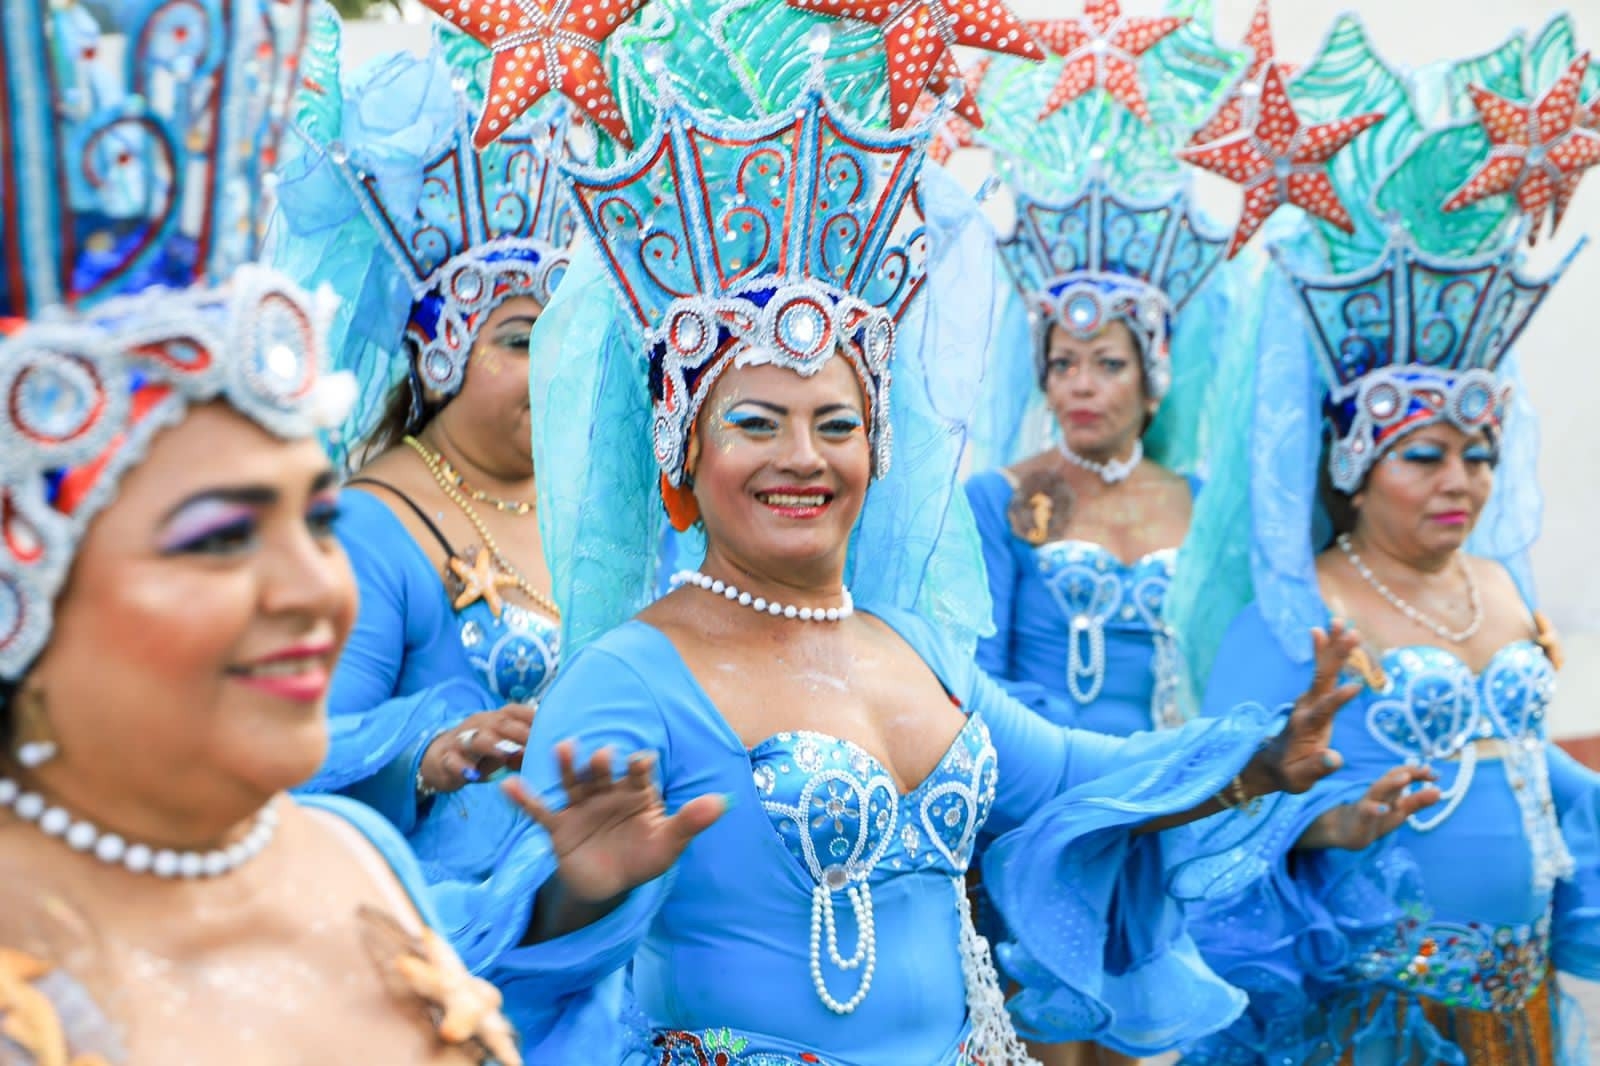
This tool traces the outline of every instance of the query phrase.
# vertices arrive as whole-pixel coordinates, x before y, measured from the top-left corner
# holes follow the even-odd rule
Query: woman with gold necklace
[[[488,779],[519,764],[537,700],[556,671],[560,615],[551,597],[535,509],[527,362],[528,334],[565,268],[564,246],[571,229],[544,181],[569,132],[564,116],[541,109],[481,152],[473,146],[471,119],[481,107],[461,52],[470,42],[442,38],[425,60],[403,53],[378,60],[341,87],[336,31],[323,40],[296,119],[307,149],[282,174],[276,261],[308,285],[331,283],[345,304],[333,338],[337,361],[361,381],[361,399],[333,446],[352,473],[337,529],[359,579],[362,607],[330,696],[333,753],[309,788],[352,796],[376,808],[409,838],[431,882],[480,878],[516,817]]]

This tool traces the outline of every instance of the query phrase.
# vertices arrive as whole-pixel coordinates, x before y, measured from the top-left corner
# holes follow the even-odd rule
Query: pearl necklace
[[[1069,447],[1065,441],[1058,442],[1058,449],[1062,456],[1071,463],[1095,474],[1108,485],[1114,485],[1126,480],[1140,464],[1144,455],[1142,440],[1135,438],[1133,449],[1126,460],[1111,459],[1103,463],[1080,456]]]
[[[1361,577],[1391,605],[1416,624],[1428,629],[1441,638],[1452,643],[1463,644],[1477,634],[1483,620],[1483,613],[1477,587],[1467,566],[1458,556],[1456,561],[1465,582],[1471,613],[1471,620],[1465,629],[1455,631],[1426,615],[1391,591],[1366,565],[1354,549],[1349,534],[1341,534],[1337,539],[1337,544]]]
[[[766,614],[804,621],[835,622],[848,618],[854,613],[853,600],[847,587],[841,587],[842,606],[830,608],[795,607],[755,596],[719,579],[715,579],[699,571],[683,570],[673,575],[670,582],[674,588],[686,585],[695,586]]]
[[[273,806],[262,808],[251,831],[240,841],[226,848],[204,852],[154,848],[141,844],[129,844],[120,835],[105,832],[86,820],[73,818],[63,807],[49,806],[40,794],[22,790],[14,780],[0,776],[0,808],[9,808],[23,821],[34,823],[46,835],[62,839],[74,851],[91,854],[106,864],[122,867],[133,874],[151,873],[162,879],[182,878],[191,879],[219,877],[235,870],[263,851],[273,838],[280,818]]]

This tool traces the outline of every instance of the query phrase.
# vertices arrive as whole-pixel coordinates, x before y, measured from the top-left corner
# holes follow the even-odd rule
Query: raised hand
[[[1252,796],[1278,792],[1302,793],[1342,766],[1342,757],[1330,745],[1334,715],[1361,691],[1358,683],[1338,685],[1338,677],[1360,641],[1356,633],[1336,619],[1327,631],[1312,630],[1315,664],[1311,685],[1296,702],[1284,730],[1256,755],[1242,775],[1246,789]]]
[[[1440,800],[1440,790],[1430,785],[1437,777],[1432,769],[1416,766],[1398,766],[1389,771],[1372,784],[1361,800],[1335,807],[1317,817],[1296,842],[1296,847],[1304,849],[1331,848],[1362,850],[1397,828],[1413,814]],[[1405,791],[1413,785],[1425,782],[1430,784],[1413,792]]]
[[[580,905],[597,905],[616,898],[668,871],[693,839],[726,811],[726,800],[716,795],[699,796],[668,816],[652,776],[655,756],[648,754],[631,756],[623,777],[614,776],[612,750],[603,747],[592,756],[583,772],[575,766],[575,743],[566,740],[554,748],[568,804],[561,810],[553,810],[514,779],[505,783],[506,794],[548,833],[557,858],[557,874],[564,898]]]
[[[442,732],[432,740],[420,763],[419,772],[423,784],[437,793],[454,792],[468,784],[483,780],[503,768],[520,769],[535,710],[534,706],[517,703],[472,715],[451,728]]]

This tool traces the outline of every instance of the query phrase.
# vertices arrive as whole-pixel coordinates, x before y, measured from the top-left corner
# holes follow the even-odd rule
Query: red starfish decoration
[[[1313,126],[1303,125],[1284,89],[1282,75],[1276,64],[1269,63],[1264,73],[1258,111],[1253,129],[1241,129],[1217,142],[1178,151],[1178,157],[1245,187],[1244,211],[1226,255],[1233,257],[1273,212],[1288,202],[1350,233],[1355,226],[1323,168],[1349,141],[1385,117],[1377,112]]]
[[[1600,134],[1580,124],[1579,93],[1591,57],[1586,53],[1575,60],[1559,80],[1533,106],[1515,104],[1477,85],[1469,87],[1491,146],[1487,161],[1444,203],[1444,211],[1454,211],[1488,197],[1508,192],[1513,194],[1520,209],[1536,221],[1529,235],[1531,244],[1537,237],[1544,210],[1552,208],[1552,234],[1558,227],[1585,171],[1600,163]]]
[[[788,0],[792,7],[840,18],[851,18],[884,27],[888,52],[891,128],[901,128],[911,121],[923,90],[941,94],[961,76],[950,51],[956,44],[1041,61],[1045,56],[1022,22],[999,0]],[[981,124],[974,104],[969,115],[965,107],[957,110]]]
[[[958,75],[966,88],[955,112],[935,133],[928,147],[928,157],[936,163],[943,165],[957,149],[974,146],[977,129],[982,127],[982,119],[976,108],[976,96],[992,62],[992,57],[983,56],[969,70]],[[912,124],[916,124],[928,116],[938,104],[939,96],[930,90],[922,95],[913,114]],[[947,86],[939,90],[940,95],[948,90]]]
[[[599,54],[600,44],[645,4],[647,0],[421,0],[424,5],[491,50],[494,55],[488,97],[474,135],[474,145],[481,150],[500,136],[539,99],[552,90],[559,92],[625,146],[633,146]]]
[[[1141,120],[1151,121],[1137,72],[1137,58],[1191,20],[1186,17],[1134,17],[1121,15],[1120,0],[1086,0],[1085,16],[1029,24],[1049,50],[1067,61],[1038,118],[1042,120],[1099,85]]]
[[[1222,139],[1243,127],[1254,115],[1247,115],[1247,108],[1251,108],[1259,97],[1261,75],[1268,66],[1276,63],[1275,49],[1271,28],[1269,0],[1260,0],[1245,38],[1245,44],[1252,54],[1252,58],[1237,91],[1230,95],[1215,115],[1191,138],[1190,144],[1198,146]],[[1291,77],[1294,69],[1287,64],[1277,63],[1283,77]]]

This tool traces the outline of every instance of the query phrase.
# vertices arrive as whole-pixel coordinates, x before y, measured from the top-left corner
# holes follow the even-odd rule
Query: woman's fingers
[[[716,794],[708,794],[697,797],[685,804],[669,819],[667,828],[679,843],[680,850],[719,819],[728,809],[727,798]]]

